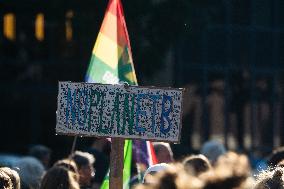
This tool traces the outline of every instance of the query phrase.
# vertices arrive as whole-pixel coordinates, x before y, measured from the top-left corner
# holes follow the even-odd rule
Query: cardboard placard
[[[182,108],[182,99],[183,89],[146,87],[118,85],[113,85],[89,83],[63,82],[59,82],[56,131],[58,134],[105,137],[115,137],[131,139],[142,139],[160,141],[179,142],[181,126]]]

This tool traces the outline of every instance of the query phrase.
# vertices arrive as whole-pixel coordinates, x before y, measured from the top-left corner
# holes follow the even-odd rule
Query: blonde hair
[[[201,175],[200,177],[205,183],[204,189],[213,189],[217,188],[228,189],[238,189],[236,188],[242,189],[251,188],[253,184],[253,181],[250,176],[251,176],[251,172],[250,165],[248,159],[245,155],[240,155],[233,152],[229,152],[219,157],[217,161],[213,170],[207,172]]]
[[[254,187],[254,189],[283,189],[284,187],[284,168],[282,167],[274,167],[276,168],[271,168],[267,170],[260,173],[257,177],[257,181]]]
[[[12,189],[12,182],[10,178],[6,173],[6,172],[1,169],[0,170],[0,188],[3,189]]]
[[[158,173],[151,178],[152,181],[150,183],[152,184],[144,185],[139,185],[134,189],[175,189],[173,188],[180,189],[201,189],[203,185],[203,182],[199,179],[186,173],[182,164],[172,164],[165,170]]]
[[[0,170],[4,171],[9,177],[10,178],[12,183],[13,189],[20,189],[20,179],[19,175],[16,171],[11,169],[7,167],[4,167],[0,168]]]

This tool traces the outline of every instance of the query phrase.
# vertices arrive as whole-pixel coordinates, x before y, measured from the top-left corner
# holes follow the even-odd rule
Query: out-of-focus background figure
[[[79,184],[77,179],[76,181],[76,177],[73,172],[62,166],[55,166],[51,168],[45,173],[45,174],[41,182],[41,186],[40,189],[64,189],[80,189]]]
[[[200,152],[207,157],[212,164],[215,164],[218,158],[226,152],[226,150],[224,146],[221,142],[214,140],[210,141],[208,141],[204,143],[202,147]]]
[[[160,142],[154,142],[153,144],[155,152],[156,152],[156,156],[158,161],[158,163],[170,163],[174,161],[173,154],[173,153],[169,144],[168,143]]]
[[[29,150],[28,154],[31,156],[32,156],[36,158],[43,164],[46,169],[49,168],[49,164],[51,159],[51,155],[52,151],[47,147],[43,145],[36,145],[32,146]]]
[[[105,138],[97,138],[93,140],[89,148],[87,148],[87,152],[88,152],[94,156],[95,160],[94,164],[93,165],[96,172],[95,176],[93,177],[92,184],[94,187],[95,185],[99,186],[101,185],[109,169],[109,155],[110,141]]]
[[[33,157],[26,156],[19,159],[15,165],[18,169],[19,174],[21,181],[21,187],[25,189],[39,189],[40,185],[41,179],[45,171],[45,169],[43,165],[40,161]]]
[[[91,181],[92,179],[95,175],[95,171],[96,171],[93,166],[95,159],[93,155],[87,152],[77,151],[75,151],[74,154],[71,155],[72,160],[73,159],[77,166],[78,170],[78,172],[80,176],[79,180],[80,188],[83,189],[91,188]]]

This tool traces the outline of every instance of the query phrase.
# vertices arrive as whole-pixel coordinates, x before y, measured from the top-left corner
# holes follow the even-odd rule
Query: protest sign
[[[142,139],[158,141],[179,142],[181,126],[182,106],[182,97],[183,89],[165,88],[147,87],[120,85],[113,85],[89,83],[59,82],[57,118],[56,130],[57,134],[105,137],[114,137],[134,139]]]

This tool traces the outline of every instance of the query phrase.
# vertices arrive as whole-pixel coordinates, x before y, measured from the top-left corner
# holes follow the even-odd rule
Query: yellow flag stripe
[[[116,69],[118,65],[118,61],[124,49],[112,40],[100,32],[97,39],[95,46],[93,50],[93,54],[103,61],[105,63],[111,67],[111,68]]]

